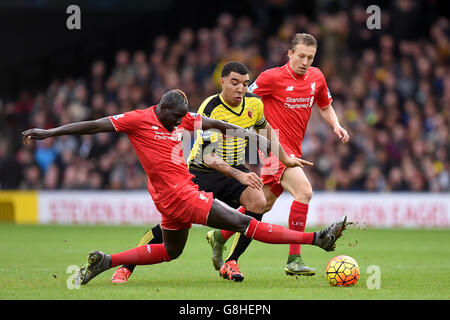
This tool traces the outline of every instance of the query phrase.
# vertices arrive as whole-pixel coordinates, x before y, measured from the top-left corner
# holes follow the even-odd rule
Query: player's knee
[[[266,185],[263,189],[264,195],[266,200],[266,204],[264,209],[264,213],[265,213],[271,210],[275,203],[278,198],[278,196],[274,194],[270,187]]]
[[[302,186],[302,187],[295,190],[292,193],[293,196],[296,201],[304,203],[309,203],[313,196],[313,192],[312,187],[310,184]]]
[[[265,213],[271,210],[274,205],[277,198],[273,198],[275,199],[268,199],[266,200],[266,204],[263,212]]]
[[[311,186],[309,189],[305,190],[304,196],[308,201],[308,202],[312,199],[313,195],[313,191]]]
[[[264,194],[256,194],[251,198],[249,202],[245,207],[247,211],[249,211],[257,213],[264,213],[264,210],[266,206],[266,200],[264,196]]]

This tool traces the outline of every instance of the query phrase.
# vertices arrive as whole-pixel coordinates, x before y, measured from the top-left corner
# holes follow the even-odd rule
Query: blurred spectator
[[[4,138],[0,138],[0,189],[17,189],[21,183],[22,177],[22,169],[21,165],[14,157],[12,152],[11,144],[8,140]]]
[[[382,32],[366,29],[367,14],[364,7],[340,0],[331,6],[324,6],[316,18],[304,15],[284,15],[278,25],[269,24],[268,20],[254,22],[247,16],[237,17],[225,12],[217,18],[216,25],[199,29],[183,28],[173,40],[164,35],[157,36],[150,51],[121,49],[116,53],[114,64],[109,69],[104,60],[95,60],[85,78],[51,81],[47,90],[34,96],[24,89],[16,102],[0,101],[0,188],[45,189],[146,189],[147,179],[126,137],[107,133],[90,136],[58,137],[25,145],[20,141],[20,130],[30,127],[47,128],[72,122],[98,118],[152,105],[169,89],[178,88],[188,93],[191,111],[195,111],[206,97],[219,91],[219,76],[223,64],[230,60],[240,60],[248,66],[252,80],[264,69],[281,65],[287,61],[288,40],[295,31],[312,33],[320,42],[314,64],[324,70],[333,100],[333,105],[352,138],[348,145],[340,144],[314,108],[303,145],[304,158],[316,163],[307,173],[316,190],[417,191],[441,192],[450,190],[449,137],[450,102],[449,41],[450,28],[448,18],[440,17],[429,26],[419,24],[422,4],[411,0],[398,0],[382,10]],[[282,0],[279,6],[281,11],[287,2]],[[261,19],[269,18],[260,12]],[[271,29],[260,30],[261,25]]]
[[[49,138],[44,140],[40,141],[37,142],[37,148],[35,154],[35,159],[41,170],[44,174],[48,168],[50,166],[55,162],[58,156],[58,154],[53,144],[53,138]]]
[[[42,189],[43,187],[42,179],[42,175],[39,167],[35,164],[32,165],[24,167],[24,178],[21,183],[20,188],[23,189],[29,190],[36,189]]]
[[[60,171],[58,167],[56,165],[52,164],[47,169],[44,175],[43,188],[46,189],[55,190],[59,188],[60,182]]]

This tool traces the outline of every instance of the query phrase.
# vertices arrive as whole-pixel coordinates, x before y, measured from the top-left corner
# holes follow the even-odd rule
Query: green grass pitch
[[[138,266],[129,282],[125,284],[114,284],[110,282],[113,269],[107,271],[79,289],[68,289],[71,274],[66,272],[70,265],[83,265],[86,261],[88,252],[95,249],[115,254],[133,247],[147,228],[127,226],[19,226],[11,224],[0,224],[0,299],[130,299],[209,300],[213,299],[252,300],[267,299],[271,300],[314,299],[400,299],[404,300],[429,299],[450,300],[450,230],[377,229],[350,227],[339,241],[335,252],[326,252],[316,247],[303,245],[302,254],[306,262],[317,270],[317,274],[312,277],[287,277],[283,270],[289,246],[264,244],[254,241],[239,262],[246,279],[241,284],[223,280],[214,269],[210,260],[210,248],[205,239],[206,227],[192,227],[184,253],[178,259],[171,262],[150,266]],[[327,263],[332,257],[342,254],[349,255],[359,263],[361,274],[357,286],[346,288],[332,287],[327,283],[324,270]],[[377,265],[381,272],[379,289],[369,289],[367,283],[372,274],[366,273],[369,265]],[[228,247],[232,244],[231,238]]]

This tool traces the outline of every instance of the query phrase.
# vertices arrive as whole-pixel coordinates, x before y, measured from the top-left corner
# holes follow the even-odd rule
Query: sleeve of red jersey
[[[261,97],[265,95],[270,95],[272,92],[271,81],[272,81],[270,76],[268,72],[264,70],[257,78],[251,86],[249,87],[249,91]]]
[[[111,116],[109,117],[117,132],[121,132],[130,133],[134,131],[139,127],[143,120],[143,114],[142,110],[133,110],[135,111],[124,112],[126,113]]]
[[[188,131],[193,131],[198,130],[202,128],[202,116],[196,113],[188,112],[184,118],[182,120],[181,126],[187,130]]]
[[[321,85],[319,86],[319,90],[316,94],[315,99],[318,107],[323,108],[328,106],[333,100],[330,92],[327,85],[325,78],[323,74],[321,74]]]

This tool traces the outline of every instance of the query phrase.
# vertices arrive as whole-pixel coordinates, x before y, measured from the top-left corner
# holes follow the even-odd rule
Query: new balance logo
[[[252,92],[258,88],[258,85],[256,84],[256,80],[253,84],[248,87],[248,91],[251,92]]]
[[[117,119],[124,117],[124,114],[117,114],[119,115],[114,115],[112,118],[115,120],[119,120]]]
[[[293,91],[294,87],[295,86],[287,86],[285,90],[286,91]]]

